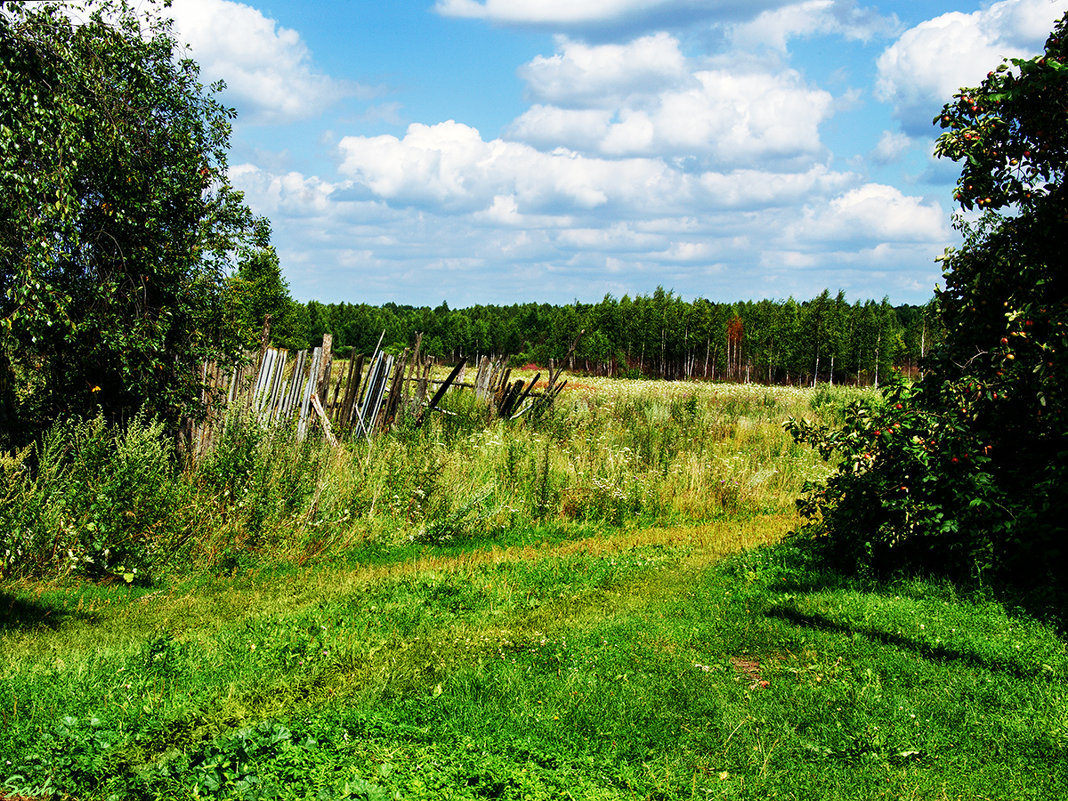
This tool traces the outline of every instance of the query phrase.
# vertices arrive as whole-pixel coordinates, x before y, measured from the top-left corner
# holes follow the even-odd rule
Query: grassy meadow
[[[804,480],[825,474],[829,467],[790,440],[780,424],[789,415],[834,420],[857,391],[577,379],[543,418],[491,422],[469,394],[454,393],[424,428],[397,427],[389,436],[332,447],[232,416],[210,457],[194,467],[167,469],[167,446],[148,420],[117,433],[98,421],[62,423],[33,454],[8,454],[2,463],[0,622],[0,795],[73,798],[407,799],[1051,798],[1068,796],[1068,650],[1058,630],[1014,613],[982,590],[917,579],[850,580],[820,568],[806,548],[782,537],[797,524],[793,503]]]

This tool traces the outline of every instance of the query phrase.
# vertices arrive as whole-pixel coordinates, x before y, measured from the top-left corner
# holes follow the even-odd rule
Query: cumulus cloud
[[[901,132],[887,130],[883,132],[878,143],[870,156],[876,164],[885,165],[899,161],[912,145],[912,138]]]
[[[786,50],[795,37],[826,35],[866,42],[885,35],[895,21],[861,9],[855,1],[729,2],[690,0],[438,0],[438,12],[507,24],[540,24],[559,32],[553,50],[518,67],[529,104],[496,138],[458,120],[423,120],[394,135],[325,137],[320,146],[333,151],[337,170],[320,177],[248,164],[233,168],[232,177],[256,212],[270,214],[283,262],[301,269],[289,278],[297,296],[334,297],[346,280],[359,280],[360,296],[375,303],[401,298],[409,302],[558,301],[646,291],[660,282],[686,294],[749,296],[811,295],[811,282],[877,297],[890,293],[926,294],[938,274],[932,260],[952,237],[946,213],[937,202],[881,184],[863,183],[860,156],[853,173],[835,170],[820,129],[834,114],[844,114],[856,96],[835,97],[775,53],[754,52],[738,57],[738,48]],[[642,35],[583,37],[599,23],[685,11],[704,14],[734,50],[726,54],[697,56],[664,26]],[[1037,7],[1026,0],[1003,0],[973,17],[1009,41],[1036,26],[1023,11]],[[261,15],[264,40],[295,57],[310,76],[317,76],[304,43]],[[896,161],[916,142],[905,133],[886,131],[866,159],[882,165]],[[880,96],[904,109],[906,85],[900,82]],[[204,5],[252,10],[224,0],[196,0]],[[1017,14],[996,24],[986,19],[1000,8]],[[487,271],[493,270],[492,297],[471,295],[485,291]],[[379,115],[397,122],[396,107],[386,106]],[[910,53],[907,33],[893,46]],[[895,74],[880,63],[880,79]]]
[[[706,172],[697,178],[708,197],[714,199],[708,206],[720,209],[748,210],[790,206],[803,201],[807,197],[827,197],[855,183],[856,176],[848,173],[833,172],[818,163],[805,172],[779,173],[757,170],[738,170],[727,173]]]
[[[494,265],[493,296],[499,302],[548,299],[564,302],[572,298],[648,290],[650,283],[669,283],[681,293],[710,295],[707,277],[713,273],[741,297],[811,295],[810,282],[798,270],[833,270],[816,280],[874,297],[898,291],[926,293],[938,275],[931,259],[941,251],[947,232],[938,206],[881,185],[856,186],[856,177],[816,168],[805,174],[772,174],[749,171],[734,174],[674,175],[675,184],[690,195],[678,204],[665,192],[623,194],[622,184],[599,186],[606,204],[587,206],[578,195],[551,214],[528,209],[531,198],[568,194],[570,186],[559,183],[561,172],[551,170],[540,187],[531,176],[555,158],[582,171],[587,160],[567,154],[530,152],[535,164],[461,187],[463,204],[436,201],[411,206],[404,184],[379,184],[380,195],[360,183],[372,177],[359,171],[337,182],[291,172],[272,173],[248,164],[233,168],[232,177],[256,213],[269,213],[275,224],[275,240],[297,297],[332,297],[358,275],[360,297],[377,303],[403,296],[412,302],[464,304],[488,300],[471,293],[484,286],[486,265]],[[468,140],[466,157],[456,151],[444,158],[455,167],[465,158],[485,158],[492,143]],[[409,147],[419,140],[410,133],[392,146]],[[596,170],[573,177],[579,186],[596,174]],[[874,277],[864,270],[887,270],[886,276]]]
[[[546,149],[553,149],[564,144],[578,150],[595,150],[612,125],[616,112],[612,109],[563,109],[556,106],[536,104],[511,123],[507,130],[510,138]]]
[[[676,38],[663,32],[639,38],[627,44],[613,44],[593,46],[561,36],[556,38],[557,52],[550,57],[538,56],[517,71],[527,85],[528,92],[535,101],[562,106],[593,106],[607,107],[637,95],[652,95],[690,80],[690,71]]]
[[[550,23],[566,23],[594,21],[617,18],[635,13],[644,12],[671,4],[671,0],[482,0],[436,0],[435,10],[447,16],[486,19],[503,22]]]
[[[253,7],[228,0],[178,0],[167,11],[175,20],[177,37],[190,47],[193,56],[200,63],[202,77],[208,81],[224,79],[227,85],[227,95],[242,113],[242,119],[257,123],[281,123],[314,116],[346,96],[368,95],[369,91],[353,84],[331,78],[316,69],[307,46],[296,31],[283,27]]]
[[[734,20],[751,17],[767,9],[789,4],[790,0],[438,0],[433,9],[443,16],[483,19],[503,25],[540,26],[556,28],[594,28],[645,22],[663,27],[665,23]]]
[[[766,169],[736,169],[725,171],[689,171],[656,157],[606,158],[581,154],[562,147],[547,153],[524,143],[496,139],[485,142],[476,129],[451,121],[431,126],[413,123],[403,138],[387,135],[372,137],[349,136],[339,142],[341,174],[377,198],[394,205],[432,208],[441,213],[458,214],[477,212],[514,222],[522,214],[582,214],[597,210],[597,214],[648,218],[660,215],[677,216],[684,210],[742,209],[796,202],[812,192],[830,193],[850,184],[854,179],[848,174],[832,172],[819,163],[803,171],[776,172]]]
[[[624,103],[610,114],[542,106],[536,106],[516,119],[507,131],[510,137],[545,147],[558,143],[577,150],[615,156],[631,155],[702,156],[719,163],[755,163],[771,158],[815,157],[822,151],[818,126],[830,116],[834,100],[827,91],[806,87],[797,72],[788,71],[778,75],[729,73],[721,70],[694,73],[695,87],[664,92],[647,104]]]
[[[264,215],[282,213],[292,217],[306,217],[324,213],[329,210],[332,197],[340,187],[336,184],[321,180],[317,177],[306,177],[295,171],[276,173],[250,163],[230,167],[229,174],[231,181],[254,200],[258,213]]]
[[[937,243],[948,241],[950,234],[946,224],[946,214],[937,202],[926,203],[920,198],[905,195],[895,187],[878,184],[866,184],[833,198],[830,202],[807,208],[792,229],[793,236],[799,241],[817,245],[872,240],[883,242],[910,243],[922,242]]]
[[[508,129],[507,137],[545,149],[561,146],[585,153],[614,157],[633,156],[694,157],[706,162],[742,166],[774,159],[817,158],[822,150],[818,126],[833,114],[834,98],[826,91],[808,86],[797,71],[787,70],[774,74],[736,70],[694,70],[680,52],[678,40],[666,34],[640,38],[626,45],[587,45],[559,38],[557,55],[535,59],[520,69],[533,97],[542,100],[516,119]]]
[[[558,244],[581,251],[607,252],[616,254],[623,253],[638,253],[643,254],[662,245],[664,240],[661,235],[640,230],[635,224],[618,222],[601,228],[573,228],[561,232],[556,239]]]
[[[820,34],[835,34],[851,40],[868,41],[876,37],[889,35],[900,26],[896,16],[882,17],[875,9],[859,7],[856,2],[846,2],[842,0],[807,0],[763,12],[753,20],[732,26],[730,36],[733,46],[747,49],[765,47],[785,52],[789,39]]]
[[[951,12],[926,21],[908,30],[879,57],[876,94],[879,99],[892,104],[907,132],[930,135],[932,117],[961,87],[978,85],[986,74],[1005,58],[1029,57],[1040,50],[1055,21],[1065,10],[1065,3],[1053,0],[1002,0],[970,14]]]
[[[631,159],[621,163],[588,158],[563,149],[546,154],[526,144],[501,140],[483,141],[477,129],[452,121],[432,125],[412,124],[403,139],[388,135],[373,137],[344,137],[339,143],[341,173],[383,198],[402,205],[431,206],[447,211],[470,211],[485,207],[487,200],[500,196],[512,196],[521,212],[545,213],[564,208],[588,209],[625,203],[640,197],[652,197],[662,203],[685,192],[681,179],[657,159]]]
[[[656,254],[658,259],[669,262],[692,263],[707,263],[715,260],[718,254],[716,247],[710,241],[673,241],[665,250]]]
[[[535,229],[548,228],[566,228],[574,225],[574,218],[569,214],[549,215],[520,214],[519,206],[515,195],[495,195],[489,207],[471,214],[470,219],[477,224],[486,224],[492,227]]]

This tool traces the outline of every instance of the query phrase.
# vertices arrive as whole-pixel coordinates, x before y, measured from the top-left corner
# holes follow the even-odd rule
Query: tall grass
[[[213,450],[197,465],[179,472],[161,426],[140,417],[121,430],[98,419],[59,423],[33,451],[4,457],[0,501],[0,550],[4,577],[38,577],[73,572],[137,582],[190,562],[231,568],[256,555],[301,560],[373,539],[385,547],[414,543],[439,544],[521,536],[534,525],[554,528],[560,537],[589,525],[613,527],[698,523],[730,516],[788,513],[804,479],[823,469],[812,453],[795,444],[780,428],[783,418],[808,412],[831,414],[844,391],[771,389],[756,386],[592,380],[560,396],[552,410],[535,420],[488,421],[488,410],[469,393],[453,392],[424,427],[403,426],[372,440],[356,438],[332,449],[315,431],[301,441],[292,426],[262,426],[253,416],[233,411],[217,433]]]
[[[0,455],[0,577],[78,572],[94,578],[121,576],[128,582],[145,576],[153,567],[169,557],[190,532],[196,495],[178,471],[168,439],[159,423],[136,416],[124,429],[108,427],[102,418],[60,421],[36,445],[19,453]]]
[[[820,465],[790,442],[778,424],[786,415],[836,415],[851,392],[592,381],[560,397],[554,412],[532,425],[487,423],[485,409],[459,394],[427,426],[337,448],[234,416],[210,457],[184,473],[167,466],[165,442],[149,421],[118,431],[95,421],[65,424],[37,451],[7,457],[2,514],[27,523],[45,543],[76,543],[91,521],[146,558],[156,578],[149,588],[112,571],[104,579],[0,582],[0,794],[84,798],[622,799],[801,798],[1058,798],[1068,793],[1068,648],[1056,630],[1013,614],[984,596],[917,579],[877,585],[824,572],[792,543],[769,549],[795,521],[791,502],[798,483]],[[61,575],[71,561],[50,562],[44,548],[21,574]]]

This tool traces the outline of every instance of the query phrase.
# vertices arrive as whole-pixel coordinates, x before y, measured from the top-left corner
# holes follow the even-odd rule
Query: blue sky
[[[230,158],[231,177],[254,211],[269,218],[290,290],[300,300],[464,306],[482,303],[598,301],[605,295],[648,294],[661,285],[681,295],[722,301],[813,296],[826,287],[858,299],[889,297],[893,303],[926,302],[941,274],[934,259],[956,240],[951,199],[957,166],[933,160],[934,117],[958,86],[977,84],[1002,58],[1037,53],[1068,0],[999,0],[995,2],[867,2],[854,0],[358,0],[347,2],[174,0],[171,12],[206,80],[226,79],[225,101],[238,110]]]

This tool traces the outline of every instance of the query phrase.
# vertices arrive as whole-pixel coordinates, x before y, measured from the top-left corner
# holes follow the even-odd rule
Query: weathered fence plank
[[[293,352],[268,347],[269,324],[267,320],[261,351],[227,374],[217,364],[201,365],[202,399],[206,411],[204,421],[188,428],[186,438],[194,459],[199,459],[214,446],[214,434],[223,417],[222,411],[227,405],[246,408],[263,425],[296,421],[298,438],[306,437],[309,426],[318,422],[330,444],[337,445],[336,427],[370,438],[375,432],[389,430],[401,417],[413,415],[416,427],[422,425],[450,390],[470,389],[488,408],[489,416],[512,421],[533,410],[536,417],[553,402],[568,382],[558,382],[564,368],[550,362],[548,383],[540,393],[535,391],[542,374],[538,372],[528,383],[520,379],[512,382],[507,356],[497,359],[485,355],[478,357],[472,384],[462,381],[470,362],[463,356],[444,380],[431,379],[434,358],[422,354],[422,334],[417,336],[414,347],[396,358],[381,349],[384,331],[364,372],[365,355],[350,358],[333,383],[333,336],[326,334],[321,347]],[[438,385],[430,400],[426,400],[431,385]]]
[[[415,426],[420,427],[428,414],[434,410],[448,389],[452,382],[463,369],[466,362],[466,357],[463,357],[450,374],[446,380],[442,383],[430,402],[425,409],[421,409],[415,420]]]

